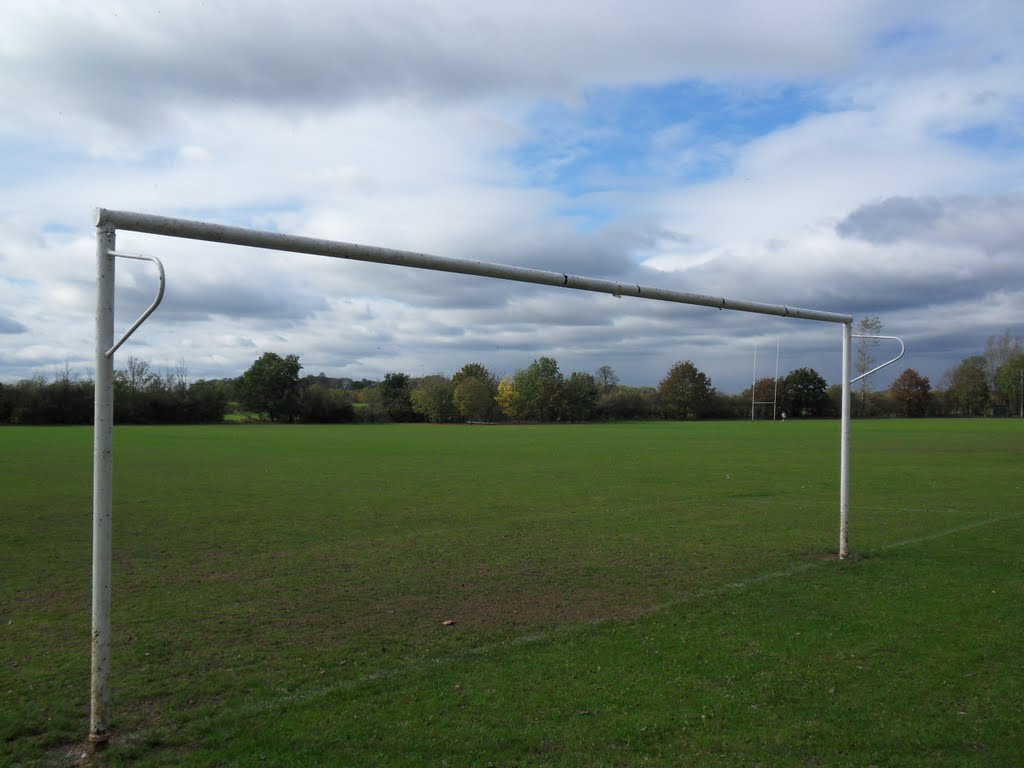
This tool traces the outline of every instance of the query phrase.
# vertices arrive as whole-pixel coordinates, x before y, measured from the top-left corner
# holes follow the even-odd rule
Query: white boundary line
[[[940,532],[904,540],[880,546],[879,550],[889,550],[926,542],[957,533],[1009,520],[1020,518],[1024,512],[1023,513],[1009,514],[965,524]]]

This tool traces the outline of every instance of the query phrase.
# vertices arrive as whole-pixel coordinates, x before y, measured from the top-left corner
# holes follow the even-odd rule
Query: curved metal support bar
[[[852,338],[860,338],[892,340],[898,342],[901,348],[899,354],[894,358],[850,380],[850,385],[893,363],[902,358],[905,352],[905,346],[903,341],[898,337],[893,336],[852,334]]]
[[[159,288],[156,298],[144,312],[109,350],[104,353],[107,358],[111,358],[117,350],[145,321],[156,309],[162,301],[165,290],[165,272],[161,261],[155,257],[136,255],[114,251],[108,251],[111,256],[136,260],[149,261],[157,265],[159,273]]]

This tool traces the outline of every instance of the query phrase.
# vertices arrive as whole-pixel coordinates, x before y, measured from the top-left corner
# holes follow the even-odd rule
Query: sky
[[[910,366],[939,386],[945,373],[998,334],[1024,335],[1024,6],[1019,0],[719,0],[714,3],[667,1],[334,0],[162,2],[7,0],[0,43],[0,381],[94,375],[95,207],[122,209],[534,268],[709,295],[881,318],[884,332],[905,340],[907,356],[875,379],[877,389]],[[806,366],[839,383],[842,330],[834,325],[121,232],[117,249],[161,258],[168,274],[165,302],[116,355],[119,369],[131,355],[164,372],[184,368],[192,379],[238,376],[264,351],[299,355],[305,374],[379,379],[387,372],[451,374],[470,361],[507,376],[541,356],[554,356],[565,374],[611,366],[624,384],[655,386],[676,361],[691,360],[724,392],[738,393],[756,378],[785,372]],[[116,334],[126,330],[157,292],[152,264],[118,260]]]

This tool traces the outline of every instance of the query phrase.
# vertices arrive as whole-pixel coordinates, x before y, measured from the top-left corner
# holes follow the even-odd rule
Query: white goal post
[[[776,342],[775,371],[773,382],[773,398],[770,402],[769,400],[756,401],[757,383],[757,339],[754,340],[753,369],[751,395],[751,421],[755,421],[755,409],[756,405],[765,405],[770,404],[773,406],[772,415],[772,420],[776,421],[777,406],[779,383],[779,361],[780,337],[777,337]],[[783,419],[786,418],[783,411]]]
[[[120,253],[115,249],[117,230],[362,261],[514,281],[593,292],[839,324],[842,330],[842,393],[840,439],[840,507],[839,558],[848,556],[851,343],[853,316],[844,314],[709,296],[513,266],[313,238],[140,213],[99,208],[95,210],[97,275],[95,408],[94,425],[91,718],[89,740],[98,746],[108,741],[110,722],[110,620],[111,598],[113,438],[113,354],[155,309],[163,295],[163,267],[157,259]],[[155,301],[116,343],[114,337],[115,258],[141,258],[154,262],[160,270],[160,290]]]

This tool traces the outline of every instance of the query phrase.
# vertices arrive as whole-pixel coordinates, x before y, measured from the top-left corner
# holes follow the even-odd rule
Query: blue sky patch
[[[736,85],[687,81],[659,87],[590,89],[579,106],[551,101],[535,110],[528,121],[533,136],[511,153],[511,161],[526,172],[531,185],[555,188],[571,196],[612,189],[700,183],[730,173],[734,148],[826,109],[826,99],[817,85],[765,84]]]
[[[985,150],[1018,150],[1024,147],[1024,135],[1020,130],[1010,129],[1007,125],[988,122],[977,124],[956,132],[946,134],[947,138],[972,149]]]

